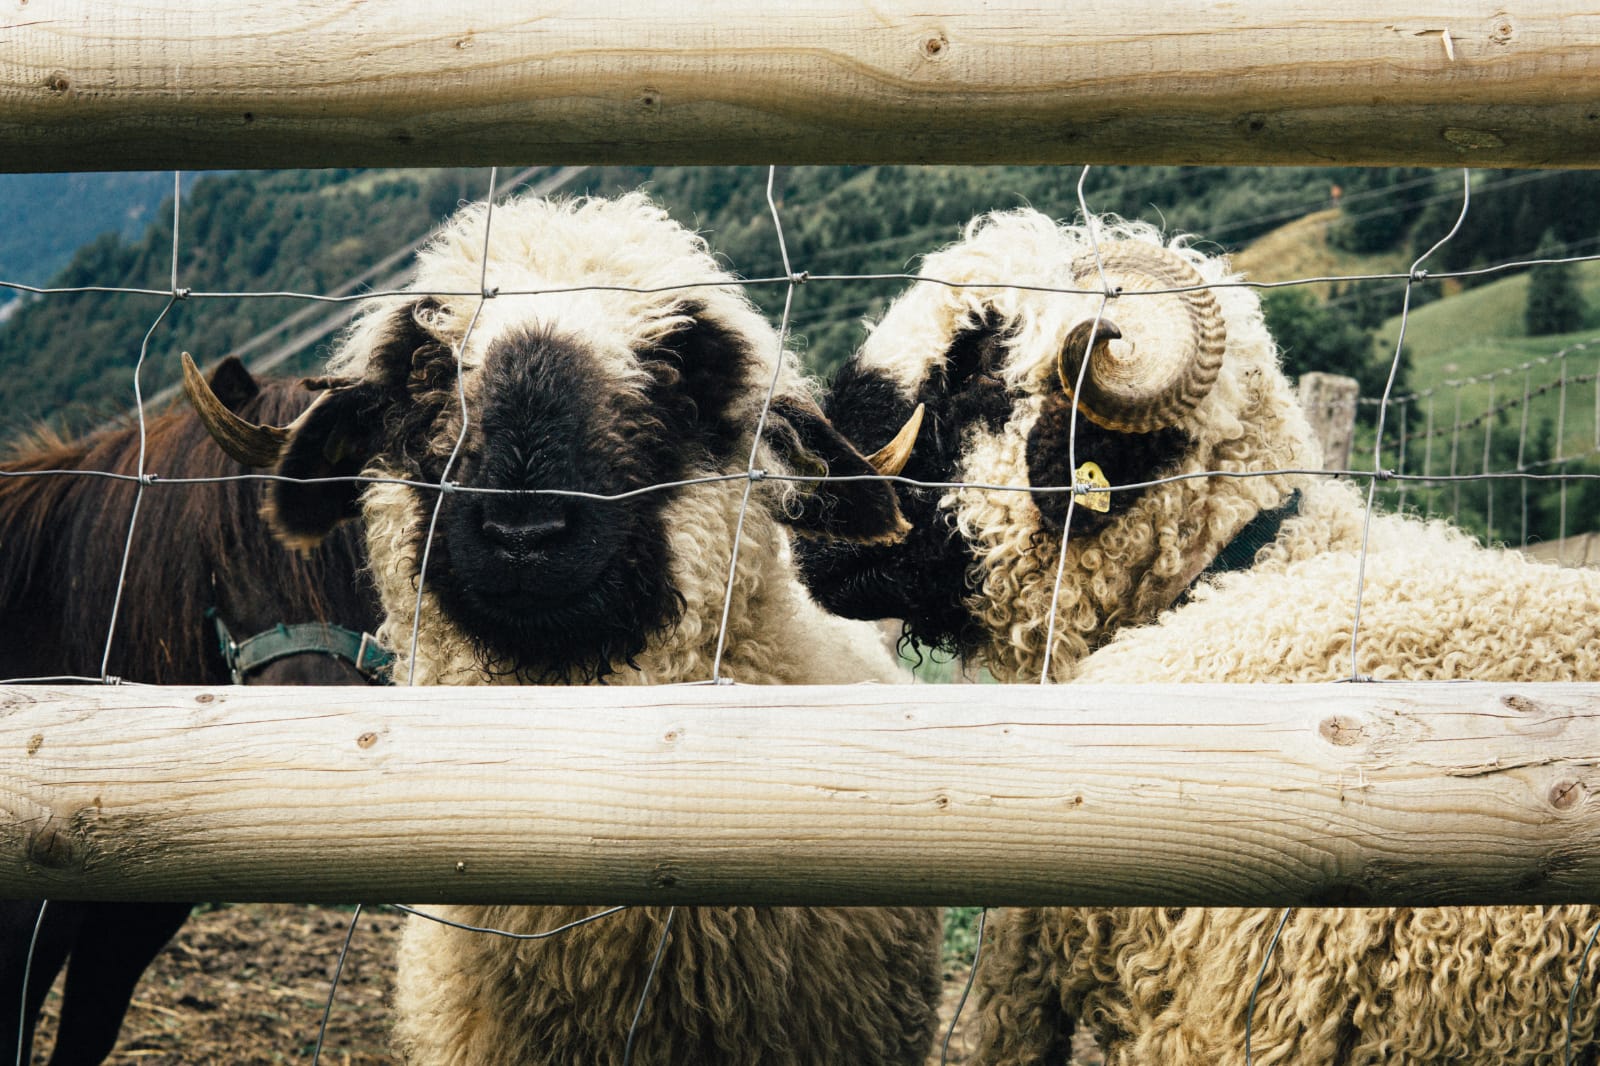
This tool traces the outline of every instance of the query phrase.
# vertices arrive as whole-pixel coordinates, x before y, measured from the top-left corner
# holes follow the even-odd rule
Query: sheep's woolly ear
[[[809,400],[779,397],[772,403],[764,439],[794,474],[822,477],[866,477],[872,480],[849,481],[821,480],[806,485],[797,505],[781,517],[800,534],[864,543],[894,543],[904,538],[911,528],[900,512],[892,485],[878,478],[878,473]]]
[[[287,545],[303,549],[314,547],[340,522],[357,516],[362,483],[351,481],[317,481],[304,479],[348,478],[359,475],[376,454],[381,439],[383,388],[375,384],[320,381],[307,384],[330,386],[303,415],[286,441],[274,473],[290,480],[273,482],[268,498],[266,513],[275,534]]]

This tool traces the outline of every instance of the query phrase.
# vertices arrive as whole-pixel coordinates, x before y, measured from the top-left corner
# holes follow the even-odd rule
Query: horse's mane
[[[272,623],[323,620],[360,628],[374,624],[375,606],[359,575],[359,546],[352,530],[339,531],[314,553],[301,555],[279,547],[260,516],[261,480],[201,485],[149,484],[141,498],[109,673],[153,683],[215,683],[227,680],[204,611],[218,605],[241,638]],[[132,481],[66,474],[0,478],[0,676],[98,675],[138,484]],[[139,431],[133,418],[73,440],[39,427],[14,440],[0,462],[0,471],[104,471],[132,476],[138,472]],[[187,405],[180,402],[147,421],[145,470],[162,478],[226,476],[250,472],[221,453]],[[237,410],[251,420],[282,424],[308,405],[312,395],[292,382],[265,380],[254,395],[240,394]]]

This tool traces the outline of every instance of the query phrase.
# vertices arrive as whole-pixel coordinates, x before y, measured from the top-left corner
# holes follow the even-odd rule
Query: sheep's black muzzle
[[[669,580],[662,513],[671,494],[658,491],[620,500],[606,498],[666,478],[661,445],[640,432],[618,433],[614,389],[596,369],[593,357],[580,343],[540,334],[518,334],[492,345],[482,371],[481,401],[458,461],[460,488],[445,499],[428,577],[450,619],[478,644],[490,666],[534,678],[590,679],[639,653],[653,632],[676,621],[679,599]]]

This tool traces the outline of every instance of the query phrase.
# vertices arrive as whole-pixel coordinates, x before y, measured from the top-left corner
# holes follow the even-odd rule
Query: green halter
[[[388,669],[393,660],[393,654],[385,649],[369,634],[356,632],[338,625],[319,623],[279,624],[272,628],[240,641],[236,641],[215,608],[208,608],[205,614],[214,624],[222,656],[228,668],[232,684],[243,684],[250,674],[274,661],[297,654],[318,653],[345,660],[371,682],[389,683]]]

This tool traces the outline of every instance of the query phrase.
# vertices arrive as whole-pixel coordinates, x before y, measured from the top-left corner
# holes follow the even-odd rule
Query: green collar
[[[1286,502],[1273,510],[1260,512],[1237,533],[1185,590],[1178,603],[1186,601],[1196,584],[1211,575],[1248,569],[1254,563],[1257,553],[1264,547],[1276,539],[1284,522],[1300,512],[1302,492],[1297,488],[1291,493]]]
[[[206,615],[214,624],[222,656],[228,668],[232,684],[243,684],[250,674],[274,661],[293,655],[308,653],[320,653],[344,659],[370,681],[386,683],[393,654],[384,649],[370,634],[356,632],[337,625],[318,623],[279,624],[270,629],[240,641],[236,641],[215,608],[207,608]]]

